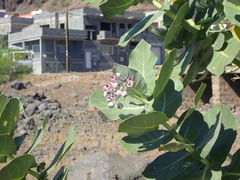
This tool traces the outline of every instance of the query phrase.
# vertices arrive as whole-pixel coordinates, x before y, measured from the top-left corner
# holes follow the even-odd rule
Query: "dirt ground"
[[[30,82],[26,89],[21,90],[17,90],[10,87],[10,83],[0,85],[0,92],[17,96],[22,94],[26,94],[30,95],[40,91],[43,92],[46,97],[49,101],[56,101],[60,103],[62,107],[68,110],[76,120],[74,121],[63,120],[63,123],[59,131],[55,132],[50,132],[46,130],[43,141],[33,153],[37,157],[37,161],[40,162],[44,161],[49,164],[62,144],[66,140],[67,134],[67,128],[71,125],[75,127],[76,141],[66,156],[58,166],[54,172],[63,165],[68,166],[75,160],[86,155],[90,155],[99,152],[117,152],[124,153],[118,141],[125,135],[117,133],[118,121],[107,121],[101,118],[97,111],[87,105],[88,96],[97,89],[106,84],[111,73],[110,69],[110,71],[81,73],[65,73],[53,74],[31,75],[25,77],[21,82]],[[21,152],[25,152],[33,141],[33,135],[30,135],[21,150]],[[153,159],[159,154],[155,150],[154,152],[141,154],[141,156]],[[234,152],[239,146],[239,142],[238,139],[234,145]],[[36,121],[36,125],[41,125],[41,120]],[[56,88],[55,85],[60,83],[61,87]],[[31,180],[31,177],[27,178]]]

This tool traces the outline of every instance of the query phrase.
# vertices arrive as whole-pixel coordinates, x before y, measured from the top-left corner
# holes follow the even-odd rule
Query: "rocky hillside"
[[[76,9],[85,6],[82,3],[83,0],[0,0],[0,9],[6,9],[8,13],[13,13],[26,14],[31,12],[32,11],[41,8],[39,9],[50,11],[63,11],[67,9],[65,8],[72,9]],[[144,3],[137,6],[133,7],[128,10],[133,11],[148,11],[155,10],[155,9],[152,5],[148,3]]]

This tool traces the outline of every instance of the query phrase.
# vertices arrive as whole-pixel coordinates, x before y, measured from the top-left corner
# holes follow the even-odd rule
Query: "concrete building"
[[[9,47],[14,48],[21,48],[34,51],[33,68],[33,73],[38,74],[49,72],[66,72],[66,22],[68,22],[69,42],[68,44],[69,48],[68,52],[70,65],[69,69],[74,72],[100,70],[112,68],[115,62],[122,64],[128,64],[128,57],[130,53],[142,38],[149,42],[152,46],[153,51],[158,57],[158,64],[161,64],[164,54],[161,47],[161,43],[152,35],[147,31],[145,31],[134,38],[128,46],[124,47],[116,46],[121,36],[135,23],[146,15],[142,13],[127,12],[123,15],[119,15],[110,20],[106,20],[98,9],[86,7],[85,8],[69,11],[67,19],[65,12],[46,13],[34,16],[34,21],[32,25],[24,28],[19,32],[11,33],[9,35]]]

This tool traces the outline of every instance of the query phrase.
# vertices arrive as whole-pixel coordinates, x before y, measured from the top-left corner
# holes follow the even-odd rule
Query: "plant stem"
[[[180,142],[183,142],[183,144],[186,140],[178,133],[177,133],[175,129],[166,122],[162,123],[163,126],[172,133],[173,133],[173,135],[176,139],[177,140]],[[196,148],[195,150],[192,146],[190,146],[186,148],[190,151],[189,152],[193,153],[196,152]],[[209,164],[208,160],[204,159],[201,159],[200,161],[207,166],[209,165]]]
[[[235,173],[227,172],[222,175],[224,176],[239,176],[240,178],[240,173]]]
[[[143,97],[140,97],[134,94],[133,93],[133,97],[137,99],[143,103],[145,104],[149,104],[149,101],[146,101],[148,100]]]
[[[16,158],[12,155],[5,155],[11,160],[12,160]]]
[[[159,9],[163,6],[156,0],[153,0],[152,3],[153,5]]]
[[[41,177],[39,176],[41,175],[36,172],[30,169],[29,169],[27,173],[30,174],[35,177],[37,178]]]

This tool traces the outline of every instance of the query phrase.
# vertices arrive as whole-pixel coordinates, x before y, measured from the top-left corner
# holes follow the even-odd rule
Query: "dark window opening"
[[[96,30],[96,26],[92,25],[85,25],[85,29],[90,30]]]
[[[122,29],[125,29],[126,28],[124,23],[120,23],[120,26],[118,26]]]
[[[101,29],[102,30],[111,31],[111,24],[110,23],[102,22],[101,23],[100,27]]]
[[[65,29],[65,24],[63,23],[60,24],[60,29]]]
[[[132,25],[133,24],[128,24],[128,29],[130,29]]]
[[[49,28],[51,26],[47,25],[42,25],[39,27],[45,28]]]

